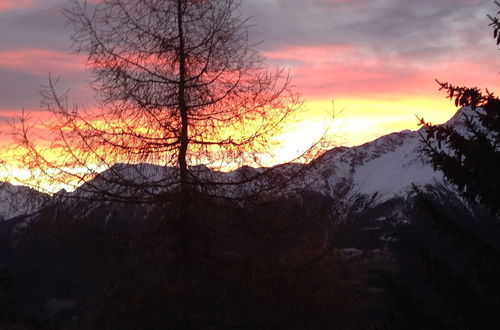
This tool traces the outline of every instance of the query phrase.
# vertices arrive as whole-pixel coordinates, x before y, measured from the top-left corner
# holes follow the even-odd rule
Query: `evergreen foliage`
[[[449,99],[454,100],[456,106],[472,108],[473,116],[463,114],[463,126],[466,132],[459,132],[457,127],[443,126],[434,126],[422,118],[419,123],[425,127],[422,139],[425,145],[424,152],[429,158],[435,169],[441,170],[447,179],[458,186],[459,191],[470,200],[486,205],[489,209],[498,215],[500,208],[500,176],[498,172],[500,165],[500,99],[487,89],[484,93],[476,87],[460,87],[438,81],[441,90],[446,90]],[[497,45],[500,44],[500,22],[498,17],[488,15],[493,29],[493,36]],[[496,5],[500,7],[500,3],[495,1]]]
[[[488,16],[491,21],[490,26],[494,26],[493,27],[494,38],[496,39],[497,46],[498,45],[500,44],[500,21],[498,17],[493,17],[489,15]],[[495,1],[495,4],[500,7],[500,3],[497,1]],[[500,14],[500,10],[496,13],[499,14]]]
[[[434,126],[421,119],[419,124],[424,125],[424,131],[421,135],[425,146],[423,151],[430,160],[436,170],[441,170],[449,181],[455,184],[458,188],[469,200],[478,202],[485,205],[495,213],[500,212],[500,176],[497,171],[500,166],[500,100],[487,90],[485,95],[476,88],[457,87],[447,83],[439,82],[440,86],[448,92],[448,97],[455,100],[455,104],[472,109],[473,115],[462,114],[463,118],[462,125],[448,126],[444,125]]]
[[[392,294],[395,306],[388,315],[386,321],[377,329],[488,329],[497,323],[497,312],[500,308],[500,253],[498,245],[446,213],[432,198],[415,187],[417,198],[415,206],[431,224],[430,232],[437,233],[443,245],[450,249],[453,256],[439,249],[424,246],[418,242],[414,250],[415,270],[422,275],[426,283],[421,285],[430,287],[438,298],[438,307],[431,307],[428,300],[403,282],[397,281],[389,282],[388,291]],[[445,90],[449,98],[454,101],[457,107],[465,107],[458,115],[454,125],[434,125],[420,118],[420,123],[423,127],[421,134],[424,155],[429,159],[435,170],[442,171],[446,179],[457,186],[459,192],[473,204],[481,204],[494,214],[493,218],[499,221],[500,209],[500,127],[500,99],[488,90],[484,92],[477,88],[460,87],[438,81],[441,90]],[[496,43],[500,45],[500,22],[498,17],[489,16]],[[480,217],[478,220],[484,228],[495,229],[498,223],[491,224]],[[500,8],[500,3],[495,2]]]

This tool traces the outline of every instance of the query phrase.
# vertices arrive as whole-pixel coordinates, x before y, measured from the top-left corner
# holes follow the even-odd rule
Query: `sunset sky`
[[[281,153],[298,148],[308,137],[322,131],[335,101],[336,116],[330,132],[339,144],[356,145],[390,132],[416,128],[416,114],[436,123],[443,122],[452,116],[456,109],[438,90],[434,78],[456,84],[499,90],[500,53],[494,42],[487,14],[495,14],[498,7],[490,0],[245,0],[241,8],[245,16],[251,16],[250,39],[255,42],[264,41],[255,47],[267,58],[268,64],[283,66],[290,69],[296,91],[303,95],[306,111],[300,115],[301,121],[285,136],[291,143]],[[49,74],[61,78],[60,86],[71,89],[71,100],[79,104],[92,103],[92,93],[87,86],[88,77],[82,66],[84,58],[71,53],[71,26],[67,26],[61,11],[62,6],[68,5],[69,0],[0,0],[0,139],[6,140],[8,133],[7,119],[24,109],[36,118],[40,109],[39,89],[47,83]]]

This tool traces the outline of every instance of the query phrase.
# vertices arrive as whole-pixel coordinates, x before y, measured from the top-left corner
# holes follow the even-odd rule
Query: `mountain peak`
[[[463,123],[466,118],[469,118],[474,120],[478,119],[479,115],[483,110],[483,108],[479,107],[472,109],[472,108],[468,106],[469,107],[462,107],[459,109],[457,111],[444,125],[457,127],[463,126]]]

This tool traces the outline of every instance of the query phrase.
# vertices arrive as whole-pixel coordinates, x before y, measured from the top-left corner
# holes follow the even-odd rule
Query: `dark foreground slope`
[[[327,197],[314,193],[306,193],[296,198],[253,205],[252,210],[200,202],[196,206],[197,220],[190,229],[190,270],[186,278],[179,278],[181,252],[176,251],[178,238],[172,228],[164,222],[164,211],[153,207],[110,204],[92,205],[91,211],[77,218],[55,207],[44,209],[21,234],[14,234],[16,225],[26,219],[18,218],[2,224],[4,261],[15,284],[16,308],[22,315],[53,319],[67,327],[89,326],[93,329],[175,329],[182,313],[179,301],[184,295],[179,292],[188,280],[191,286],[189,297],[193,327],[203,329],[238,328],[258,329],[357,328],[363,309],[363,284],[359,276],[352,276],[363,266],[355,255],[347,259],[329,245],[330,217],[325,206],[332,203]]]

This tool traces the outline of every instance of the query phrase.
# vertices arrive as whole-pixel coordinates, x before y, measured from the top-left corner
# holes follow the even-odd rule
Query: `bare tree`
[[[179,226],[184,227],[189,200],[197,193],[235,197],[244,190],[240,186],[262,176],[263,171],[255,171],[247,175],[232,176],[227,182],[221,182],[222,177],[199,166],[214,168],[255,164],[273,149],[274,138],[301,105],[299,98],[290,88],[290,78],[282,69],[268,70],[259,54],[250,47],[247,34],[248,24],[238,11],[240,0],[105,0],[97,3],[73,0],[73,6],[63,11],[74,28],[73,41],[77,52],[86,55],[85,62],[93,78],[91,83],[97,94],[97,109],[82,110],[68,104],[67,93],[58,93],[55,80],[50,79],[49,85],[42,93],[44,103],[52,113],[52,119],[42,124],[51,134],[48,146],[52,154],[37,145],[24,117],[18,140],[25,150],[22,162],[35,170],[36,176],[53,184],[70,183],[104,199],[162,203],[175,200],[179,211]],[[143,163],[162,165],[161,173],[150,173],[142,167],[115,166],[116,163],[136,164]],[[221,184],[232,187],[233,194],[222,194]],[[109,170],[97,180],[89,180],[104,170]],[[273,181],[269,174],[265,182]],[[149,167],[150,172],[159,170]]]
[[[181,275],[184,295],[183,328],[190,328],[190,294],[193,290],[189,277],[193,275],[191,246],[192,228],[199,219],[194,206],[201,196],[238,198],[246,183],[259,181],[256,192],[265,192],[279,180],[270,173],[274,168],[237,173],[232,176],[222,176],[212,171],[206,171],[201,165],[214,169],[259,164],[272,150],[274,138],[301,107],[300,98],[291,90],[289,75],[280,68],[271,70],[266,67],[264,61],[248,42],[248,22],[239,11],[240,0],[105,0],[97,2],[73,0],[73,7],[64,9],[64,13],[75,30],[73,37],[75,51],[86,56],[85,63],[92,76],[91,84],[97,95],[97,106],[84,109],[69,105],[67,93],[56,91],[57,80],[50,79],[48,87],[42,91],[43,101],[52,114],[51,119],[43,123],[43,127],[51,132],[50,141],[41,148],[28,124],[29,120],[23,118],[17,140],[26,152],[22,156],[22,162],[32,168],[37,176],[54,184],[70,184],[92,194],[77,196],[103,199],[164,205],[175,212],[163,215],[165,222],[170,221],[178,236]],[[135,164],[153,164],[162,166],[121,166],[116,163]],[[55,151],[56,155],[47,153],[47,149]]]
[[[299,99],[289,88],[289,78],[280,68],[273,72],[266,68],[261,57],[248,46],[247,23],[238,12],[239,1],[229,0],[216,1],[182,0],[175,1],[157,0],[106,0],[96,5],[75,0],[72,7],[63,11],[75,28],[73,38],[76,51],[87,55],[86,64],[92,74],[92,84],[98,95],[98,111],[82,111],[67,104],[66,93],[58,94],[53,80],[43,93],[44,101],[55,117],[45,125],[58,135],[50,147],[60,150],[64,156],[49,160],[33,143],[25,128],[20,140],[29,152],[23,162],[33,165],[55,181],[71,181],[78,185],[88,180],[89,174],[110,167],[117,162],[134,163],[151,163],[178,168],[177,179],[149,182],[144,177],[140,189],[170,185],[178,186],[182,194],[187,194],[192,183],[200,180],[188,166],[201,164],[214,168],[238,164],[255,164],[259,154],[268,153],[272,140],[292,114],[300,107]],[[84,168],[78,173],[68,170],[75,167]]]

